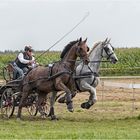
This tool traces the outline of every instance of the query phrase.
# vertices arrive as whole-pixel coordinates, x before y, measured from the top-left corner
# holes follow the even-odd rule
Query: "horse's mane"
[[[75,40],[77,41],[72,41],[64,47],[64,48],[60,56],[61,59],[63,59],[66,54],[74,44],[75,44],[80,40]]]
[[[89,57],[91,53],[100,43],[101,43],[103,42],[99,41],[95,43],[92,48],[88,55]]]

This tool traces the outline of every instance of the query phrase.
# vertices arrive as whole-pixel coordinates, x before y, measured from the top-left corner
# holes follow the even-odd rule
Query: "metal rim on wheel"
[[[36,95],[36,97],[34,101],[31,106],[28,106],[27,109],[30,115],[32,116],[36,116],[39,110],[38,109],[36,105],[39,105],[37,104],[38,100],[38,95]],[[42,111],[47,115],[49,114],[50,108],[50,95],[46,97],[48,98],[46,99],[44,99],[44,100],[41,107],[42,107]]]
[[[1,97],[1,105],[0,103],[1,107],[0,105],[1,109],[1,114],[3,118],[9,118],[13,115],[15,107],[14,104],[14,99],[13,92],[12,88],[6,88],[3,93]]]

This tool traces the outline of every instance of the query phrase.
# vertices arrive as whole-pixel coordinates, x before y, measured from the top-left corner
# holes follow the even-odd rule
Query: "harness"
[[[66,65],[64,65],[64,69],[65,67],[66,71],[61,72],[54,75],[52,74],[53,72],[53,68],[55,64],[54,63],[52,64],[47,65],[49,69],[48,76],[48,80],[52,80],[53,84],[52,89],[55,90],[56,90],[54,80],[55,78],[63,74],[67,74],[72,75],[73,73],[74,72],[70,71],[68,66]],[[66,86],[69,82],[71,77],[69,75],[69,78],[66,84],[65,84]],[[65,64],[64,62],[63,64]]]
[[[115,53],[113,52],[109,54],[108,51],[109,49],[107,47],[107,43],[103,49],[102,48],[102,52],[103,54],[103,50],[104,50],[108,57],[107,56],[107,61],[111,56],[112,55]],[[114,47],[109,43],[111,46],[114,51]],[[101,56],[103,57],[102,54]]]
[[[54,66],[54,62],[53,64],[49,64],[47,65],[49,69],[48,76],[49,79],[52,75],[52,71]]]
[[[96,79],[96,77],[99,77],[99,74],[95,72],[87,72],[80,74],[80,76],[78,77],[75,76],[74,79],[76,88],[80,93],[81,91],[79,86],[80,84],[80,80],[78,79],[88,78],[92,78],[90,77],[94,76],[94,78],[91,84],[92,85],[93,85]]]
[[[70,74],[71,75],[73,75],[73,71],[70,70],[70,66],[69,68],[64,62],[63,65],[64,63],[64,67]],[[69,82],[71,78],[70,75],[69,78],[66,84],[66,86]]]
[[[47,65],[49,69],[48,75],[48,79],[50,79],[51,81],[53,66],[54,68],[54,62],[53,64],[49,64]],[[54,79],[52,79],[53,84],[52,89],[55,90],[55,88]]]

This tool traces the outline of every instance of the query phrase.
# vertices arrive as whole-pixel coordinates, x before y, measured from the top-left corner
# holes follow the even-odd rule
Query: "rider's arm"
[[[23,53],[20,53],[18,56],[19,61],[24,64],[26,64],[30,63],[30,60],[28,60],[24,59]]]
[[[32,55],[32,60],[34,60],[35,62],[35,57],[33,56]]]

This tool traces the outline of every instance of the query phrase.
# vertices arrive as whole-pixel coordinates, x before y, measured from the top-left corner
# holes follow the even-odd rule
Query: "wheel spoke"
[[[13,92],[12,88],[6,88],[3,93],[1,97],[1,111],[2,117],[9,118],[13,115],[14,109],[15,108],[14,105],[14,101]]]

